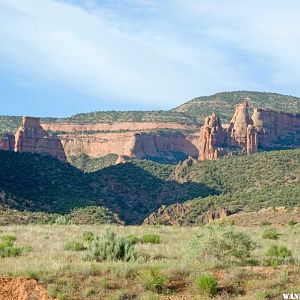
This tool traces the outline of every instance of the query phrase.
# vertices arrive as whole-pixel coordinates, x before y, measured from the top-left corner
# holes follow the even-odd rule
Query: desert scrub
[[[20,247],[16,247],[14,244],[16,240],[16,237],[11,235],[6,235],[2,237],[2,241],[0,244],[0,257],[15,257],[21,255],[22,252],[26,250],[26,251],[30,251],[29,247],[27,250],[24,248]]]
[[[138,237],[134,235],[129,235],[125,238],[133,244],[136,244],[141,242],[141,239]]]
[[[83,233],[83,240],[87,242],[91,242],[93,240],[94,236],[94,234],[92,232],[86,231]]]
[[[212,275],[208,274],[204,274],[197,276],[195,279],[195,285],[198,291],[202,296],[209,297],[214,297],[217,293],[217,286],[218,286],[216,278]]]
[[[232,226],[209,225],[204,228],[204,232],[194,236],[188,245],[188,249],[191,256],[203,261],[221,264],[245,264],[250,257],[250,253],[256,246],[248,234],[238,231]]]
[[[137,253],[135,249],[133,244],[124,237],[119,236],[111,230],[107,229],[103,234],[99,236],[95,236],[88,246],[86,259],[89,260],[103,261],[108,260],[112,261],[119,260],[128,261],[137,259]]]
[[[74,240],[70,241],[65,244],[65,250],[72,251],[83,251],[87,249],[82,242]]]
[[[158,269],[156,268],[151,268],[140,273],[138,277],[141,284],[144,289],[150,291],[160,293],[162,292],[167,280],[166,276]]]
[[[270,246],[266,253],[267,258],[266,261],[267,265],[269,265],[275,267],[279,265],[291,263],[295,262],[294,261],[291,250],[289,250],[286,246],[282,245],[274,245]]]
[[[140,239],[142,243],[159,244],[160,242],[160,237],[159,235],[151,234],[145,234],[140,238],[142,239]]]
[[[262,238],[265,239],[270,239],[277,240],[279,238],[279,234],[276,230],[275,228],[268,228],[266,229],[265,229],[262,235]]]

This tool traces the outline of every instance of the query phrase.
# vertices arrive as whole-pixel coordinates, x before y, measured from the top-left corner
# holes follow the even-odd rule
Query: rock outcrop
[[[38,118],[24,117],[21,126],[15,136],[11,134],[1,135],[0,140],[0,150],[28,151],[48,154],[64,160],[84,154],[94,158],[103,157],[110,154],[114,154],[118,156],[116,163],[122,163],[128,158],[147,158],[167,162],[177,162],[190,156],[201,160],[214,159],[227,155],[242,154],[251,154],[264,150],[300,147],[300,114],[284,113],[267,110],[259,108],[255,109],[250,119],[247,103],[241,103],[236,106],[235,112],[229,124],[222,124],[221,120],[214,112],[206,118],[203,126],[192,124],[183,124],[179,122],[122,122],[81,124],[69,122],[61,123],[54,122],[41,124]]]
[[[183,225],[185,221],[187,215],[189,211],[189,206],[186,204],[175,204],[170,206],[166,206],[164,205],[155,212],[150,215],[144,220],[143,225]]]
[[[23,117],[22,123],[15,136],[15,140],[14,151],[19,152],[34,152],[38,153],[45,154],[56,157],[61,160],[66,161],[65,153],[61,143],[60,139],[54,136],[50,136],[47,131],[46,131],[41,127],[39,118],[27,117]]]
[[[206,118],[204,126],[201,127],[199,139],[196,144],[199,151],[199,160],[215,159],[228,154],[236,153],[252,154],[261,150],[278,149],[292,147],[300,147],[300,114],[285,113],[272,111],[259,108],[254,109],[252,117],[250,118],[247,103],[241,103],[236,106],[235,113],[229,125],[222,125],[218,116],[214,113],[210,116]]]
[[[252,118],[254,127],[257,129],[258,136],[258,140],[259,148],[264,149],[272,148],[275,145],[289,145],[300,146],[300,114],[296,114],[279,112],[257,108],[259,109],[254,109]]]
[[[225,133],[223,127],[222,127],[220,118],[213,112],[212,115],[206,118],[204,126],[201,127],[200,132],[200,137],[198,145],[199,153],[199,160],[212,159],[216,159],[220,156],[224,142],[225,138]]]
[[[13,134],[7,133],[0,137],[0,150],[13,151],[14,149],[15,142],[15,138]]]

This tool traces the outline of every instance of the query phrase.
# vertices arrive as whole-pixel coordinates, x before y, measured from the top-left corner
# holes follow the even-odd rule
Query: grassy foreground
[[[237,230],[248,233],[257,246],[251,253],[251,261],[238,266],[233,264],[225,265],[221,261],[213,264],[204,262],[189,255],[188,245],[193,236],[204,231],[204,227],[130,226],[107,226],[63,225],[42,225],[4,226],[0,227],[0,238],[9,235],[17,237],[15,243],[18,247],[25,247],[29,249],[19,256],[0,258],[0,276],[23,276],[37,279],[47,287],[49,295],[57,299],[142,299],[146,300],[155,299],[204,299],[208,298],[223,299],[281,299],[283,292],[300,292],[300,224],[292,226],[288,225],[276,228],[276,236],[266,234],[267,227],[237,228]],[[85,260],[86,250],[80,251],[66,250],[66,244],[71,241],[83,241],[83,234],[88,231],[98,235],[104,232],[108,227],[112,228],[115,232],[123,236],[133,235],[140,238],[145,234],[154,234],[160,237],[160,243],[140,243],[134,244],[138,254],[137,260],[128,262],[122,261],[107,261],[101,262]],[[271,245],[284,245],[291,251],[294,259],[293,263],[265,265],[266,253]],[[197,279],[202,274],[212,275],[217,281],[216,291],[213,296],[203,296],[203,287],[199,288],[203,282],[197,285]]]

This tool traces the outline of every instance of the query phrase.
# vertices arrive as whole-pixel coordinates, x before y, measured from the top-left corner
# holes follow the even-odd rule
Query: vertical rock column
[[[200,132],[200,136],[198,148],[199,148],[199,160],[213,159],[217,159],[219,157],[221,149],[219,148],[223,145],[225,136],[224,131],[221,124],[220,118],[214,113],[205,119],[205,124],[201,127]]]

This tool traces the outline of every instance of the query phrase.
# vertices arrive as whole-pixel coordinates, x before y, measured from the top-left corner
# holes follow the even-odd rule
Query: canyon
[[[234,114],[229,124],[223,124],[219,116],[215,112],[205,119],[203,126],[199,124],[191,124],[176,122],[118,122],[96,123],[50,122],[40,122],[39,118],[23,117],[21,125],[15,134],[7,133],[0,138],[0,149],[21,152],[35,152],[50,155],[64,161],[84,154],[92,158],[97,158],[112,154],[117,155],[116,163],[121,163],[131,158],[161,160],[173,162],[185,159],[189,156],[200,160],[215,159],[224,156],[238,154],[252,154],[259,151],[295,147],[300,147],[300,114],[280,112],[258,108],[254,108],[252,117],[250,117],[247,101],[236,105]]]

